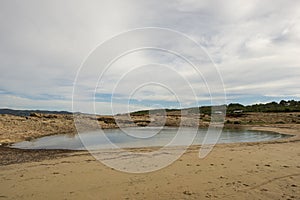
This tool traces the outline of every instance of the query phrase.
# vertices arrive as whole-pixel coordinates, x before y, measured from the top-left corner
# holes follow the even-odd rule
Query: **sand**
[[[87,152],[67,152],[62,156],[27,161],[0,166],[0,199],[273,199],[300,199],[300,124],[274,124],[259,126],[248,126],[249,129],[254,129],[275,131],[287,134],[292,134],[296,137],[269,142],[229,144],[218,144],[209,155],[203,159],[199,159],[198,154],[199,147],[193,146],[179,159],[168,167],[151,173],[131,174],[117,171],[104,165],[95,159]]]

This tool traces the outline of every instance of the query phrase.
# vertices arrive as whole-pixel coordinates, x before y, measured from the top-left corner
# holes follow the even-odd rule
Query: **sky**
[[[247,1],[187,0],[167,0],[163,1],[133,0],[86,1],[72,0],[28,0],[24,1],[10,0],[0,0],[0,108],[59,110],[91,112],[92,108],[98,113],[103,114],[119,113],[134,110],[153,108],[168,108],[189,107],[224,102],[229,103],[236,102],[244,104],[262,103],[284,99],[300,99],[300,1],[252,0]],[[157,48],[137,49],[144,46],[163,47],[164,51]],[[118,57],[103,74],[107,63]],[[145,27],[158,27],[143,31]],[[196,70],[187,60],[196,65]],[[189,59],[185,60],[180,55],[184,55]]]

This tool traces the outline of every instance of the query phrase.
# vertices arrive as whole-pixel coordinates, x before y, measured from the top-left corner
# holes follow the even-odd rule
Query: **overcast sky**
[[[98,1],[26,0],[22,1],[8,0],[0,0],[0,108],[29,109],[72,110],[72,98],[73,84],[79,68],[84,61],[101,43],[122,32],[132,29],[146,27],[160,27],[175,30],[188,36],[202,46],[207,53],[206,62],[211,57],[223,80],[227,103],[236,102],[248,104],[284,99],[300,99],[300,1],[259,1],[255,1],[173,0],[156,1],[140,0]],[[103,114],[111,114],[110,99],[115,97],[114,112],[126,112],[129,96],[131,105],[136,109],[152,107],[186,107],[210,103],[209,92],[205,86],[206,81],[211,82],[218,81],[214,71],[203,72],[205,81],[195,73],[187,63],[165,52],[148,50],[131,53],[121,58],[111,66],[97,86],[96,103],[97,112]],[[166,41],[165,46],[191,52],[185,44],[171,39],[167,40],[154,34],[159,43]],[[95,87],[94,76],[100,70],[91,71],[81,76],[81,81],[91,89]],[[82,98],[78,111],[87,111],[85,102],[91,100]],[[162,84],[143,85],[144,76],[150,82],[167,81]],[[197,91],[196,98],[188,91],[187,85]],[[178,78],[179,73],[184,79]]]

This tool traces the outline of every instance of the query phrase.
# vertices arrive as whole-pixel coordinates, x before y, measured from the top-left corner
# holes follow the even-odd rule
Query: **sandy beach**
[[[249,200],[300,200],[300,16],[300,1],[208,1],[185,0],[165,1],[106,1],[0,0],[0,200],[136,200],[200,199]]]
[[[300,124],[276,124],[269,125],[265,124],[257,126],[245,125],[244,128],[255,130],[273,131],[294,136],[289,138],[274,141],[253,143],[218,144],[208,156],[203,159],[198,158],[199,146],[193,146],[179,159],[169,166],[154,172],[138,174],[131,174],[117,171],[104,165],[87,152],[83,151],[41,150],[13,150],[6,147],[1,147],[0,199],[300,199]]]

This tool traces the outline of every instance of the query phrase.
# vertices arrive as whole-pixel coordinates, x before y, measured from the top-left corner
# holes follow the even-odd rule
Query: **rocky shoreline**
[[[0,115],[0,144],[4,145],[26,140],[28,141],[40,137],[58,134],[76,134],[77,132],[74,120],[74,115],[70,114],[41,114],[33,113],[29,116],[17,116],[4,114]],[[104,129],[123,127],[142,126],[161,126],[161,125],[178,127],[179,125],[184,126],[198,126],[202,128],[208,127],[211,119],[210,115],[200,115],[199,119],[192,115],[181,116],[180,113],[172,112],[174,113],[168,113],[166,118],[159,115],[154,115],[150,116],[146,115],[134,115],[129,117],[128,115],[108,116],[102,116],[82,115],[80,116],[88,129],[96,129],[100,127]],[[299,112],[292,113],[245,113],[237,115],[227,115],[225,121],[224,128],[242,128],[245,126],[262,126],[269,125],[276,126],[280,125],[282,126],[292,124],[300,124],[300,114]]]

